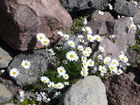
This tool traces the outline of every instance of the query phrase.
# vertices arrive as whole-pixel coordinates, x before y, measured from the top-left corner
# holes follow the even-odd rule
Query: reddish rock
[[[120,54],[120,49],[119,51],[118,46],[115,45],[112,41],[107,38],[103,38],[100,43],[101,46],[105,48],[105,52],[102,54],[105,56],[111,56],[113,58],[118,59]]]
[[[129,72],[128,74],[116,75],[110,77],[106,80],[104,81],[106,86],[107,92],[107,94],[109,105],[140,105],[140,84],[136,82],[135,83],[137,76],[136,78],[134,74]],[[139,81],[138,79],[137,81]]]
[[[59,39],[60,37],[56,34],[56,30],[61,30],[65,31],[70,28],[71,24],[72,24],[72,20],[70,16],[67,12],[61,5],[59,1],[60,0],[1,0],[0,7],[0,38],[2,39],[12,47],[12,48],[23,51],[27,50],[38,49],[43,47],[39,42],[38,44],[35,37],[37,33],[45,33],[48,38],[51,39],[51,43],[56,43]]]

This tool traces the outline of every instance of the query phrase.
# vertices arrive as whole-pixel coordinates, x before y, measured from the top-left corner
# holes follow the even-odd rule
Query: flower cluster
[[[120,56],[115,58],[110,56],[111,55],[105,56],[104,53],[106,50],[103,46],[99,45],[102,40],[103,36],[96,34],[94,35],[92,30],[91,27],[87,26],[87,20],[88,19],[84,18],[82,30],[81,34],[75,35],[77,39],[72,40],[71,38],[71,34],[66,34],[60,31],[57,31],[57,34],[61,36],[63,41],[64,42],[62,46],[57,47],[53,49],[48,50],[52,56],[56,56],[55,61],[55,65],[54,70],[50,70],[46,71],[51,73],[47,74],[43,74],[43,76],[41,76],[39,81],[41,81],[39,85],[41,85],[46,86],[43,88],[47,88],[47,92],[36,92],[37,100],[38,101],[48,102],[54,98],[61,94],[61,90],[65,88],[68,84],[69,85],[81,77],[81,78],[85,77],[89,75],[96,75],[102,77],[106,77],[112,74],[116,74],[119,75],[123,73],[126,68],[129,64],[128,59],[122,51],[120,54]],[[50,42],[50,40],[42,33],[38,33],[37,36],[37,40],[41,42],[43,46],[48,46]],[[25,69],[29,69],[31,65],[30,61],[24,60],[23,60],[21,64],[21,66],[25,68]],[[18,70],[14,68],[14,69],[11,70],[10,75],[14,77],[15,77],[19,74]],[[94,44],[99,44],[98,48],[98,50],[95,55],[94,47],[92,45]],[[114,9],[113,8],[110,3],[110,5],[108,5],[110,10]],[[99,14],[103,15],[103,11],[99,11]],[[114,35],[113,35],[109,38],[114,39]],[[51,97],[49,97],[50,92],[51,93]],[[131,28],[134,28],[133,24]],[[52,79],[51,75],[52,76],[54,77]]]
[[[26,60],[24,60],[21,62],[21,66],[25,69],[29,69],[31,65],[30,61]],[[16,78],[20,73],[18,69],[14,68],[10,70],[10,76]]]
[[[50,41],[46,36],[44,33],[38,33],[37,36],[37,40],[41,42],[41,44],[47,47],[49,45]]]

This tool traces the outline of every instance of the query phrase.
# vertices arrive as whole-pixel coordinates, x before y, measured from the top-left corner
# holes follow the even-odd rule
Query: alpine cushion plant
[[[52,49],[48,49],[47,47],[49,46],[50,40],[42,33],[38,33],[36,37],[38,41],[43,44],[50,53],[52,57],[53,55],[54,57],[54,68],[51,69],[46,72],[38,79],[37,83],[34,87],[34,91],[32,92],[36,94],[36,97],[34,97],[35,102],[38,103],[46,103],[50,101],[55,99],[57,97],[61,96],[61,92],[62,94],[68,86],[71,85],[78,80],[78,79],[83,78],[89,75],[95,75],[104,78],[110,75],[115,74],[120,75],[126,68],[128,64],[128,59],[124,54],[122,51],[119,56],[118,59],[111,58],[110,56],[104,56],[105,49],[101,46],[97,46],[99,51],[95,57],[93,49],[90,45],[94,43],[98,43],[102,40],[103,36],[97,35],[93,35],[92,29],[88,26],[86,25],[87,23],[85,18],[83,24],[81,28],[81,32],[78,30],[75,35],[78,40],[78,46],[75,41],[70,39],[71,35],[70,34],[66,34],[60,31],[57,31],[57,35],[58,33],[62,38],[63,42],[64,42],[62,46],[57,46]],[[21,64],[22,68],[29,69],[31,65],[30,61],[27,60],[23,60]],[[11,76],[15,78],[20,75],[20,72],[15,68],[13,68],[10,72],[10,76]],[[21,98],[24,99],[21,103],[28,99],[27,97]],[[81,33],[83,34],[78,34]],[[68,46],[70,47],[65,47]]]

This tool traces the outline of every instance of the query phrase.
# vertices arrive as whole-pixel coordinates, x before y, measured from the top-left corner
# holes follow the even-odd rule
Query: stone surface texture
[[[14,49],[22,51],[37,49],[44,47],[38,42],[37,43],[36,37],[37,33],[44,33],[50,39],[52,44],[54,44],[58,42],[60,38],[59,35],[56,34],[56,30],[60,30],[65,31],[69,29],[72,23],[72,20],[70,16],[67,12],[61,5],[59,1],[60,0],[1,0],[0,7],[0,38],[6,42],[7,43]]]
[[[108,105],[107,99],[106,96],[105,86],[102,82],[100,78],[95,76],[90,76],[83,79],[84,80],[79,80],[76,84],[72,85],[72,86],[67,93],[66,93],[64,98],[63,101],[61,101],[59,105]]]

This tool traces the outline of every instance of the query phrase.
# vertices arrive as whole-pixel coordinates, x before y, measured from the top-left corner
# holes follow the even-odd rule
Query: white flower
[[[57,34],[61,36],[65,35],[63,34],[62,31],[57,31]]]
[[[111,58],[109,57],[105,57],[104,62],[104,64],[108,64],[107,65],[111,62]]]
[[[83,61],[83,63],[82,63],[84,67],[88,67],[88,62],[87,61]]]
[[[70,39],[67,43],[69,46],[74,48],[75,47],[75,43],[71,40]]]
[[[112,74],[112,72],[117,73],[117,66],[111,64],[110,63],[109,68],[111,72]]]
[[[123,73],[124,72],[120,69],[118,69],[117,75],[119,75]]]
[[[90,59],[86,62],[88,62],[88,66],[91,67],[95,66],[94,65],[94,61],[91,59]]]
[[[64,68],[64,67],[61,66],[57,68],[57,71],[61,77],[62,76],[65,75],[66,71]]]
[[[41,82],[45,83],[49,83],[50,81],[48,77],[44,76],[41,77]]]
[[[135,24],[133,22],[130,26],[130,29],[132,29],[136,30],[137,28]]]
[[[102,37],[98,35],[94,35],[94,40],[98,41],[99,43],[102,39]]]
[[[103,12],[99,10],[98,13],[98,14],[103,15],[104,15],[104,12]]]
[[[50,88],[54,88],[55,86],[54,82],[49,82],[48,87]]]
[[[38,33],[36,37],[38,41],[41,41],[45,39],[46,37],[44,33]]]
[[[21,62],[21,66],[25,68],[25,69],[29,69],[31,65],[30,61],[26,60],[24,60]]]
[[[78,48],[76,48],[80,51],[83,51],[84,49],[85,48],[81,45],[78,45]]]
[[[79,35],[77,36],[79,39],[83,39],[85,37],[83,35]]]
[[[110,4],[108,4],[110,10],[113,10],[113,6]]]
[[[95,39],[94,36],[93,36],[89,34],[87,36],[87,40],[91,42],[94,42]]]
[[[47,102],[51,101],[51,99],[49,98],[47,98],[46,101]]]
[[[89,33],[87,34],[92,34],[92,29],[88,26],[86,26],[82,28],[83,31]]]
[[[98,55],[97,57],[100,61],[101,59],[102,61],[103,57],[102,55]]]
[[[105,51],[104,47],[100,46],[99,47],[99,51],[103,53],[104,51],[105,53]]]
[[[68,74],[64,74],[63,77],[65,80],[69,79],[69,75]]]
[[[88,59],[84,56],[82,56],[81,59],[81,61],[86,61]]]
[[[47,46],[49,45],[50,41],[48,38],[45,38],[45,39],[41,41],[42,45]]]
[[[89,70],[88,67],[82,67],[82,71],[88,71]]]
[[[69,85],[69,82],[64,82],[64,85]]]
[[[81,75],[84,77],[88,76],[88,71],[81,71]]]
[[[112,59],[111,63],[112,65],[119,66],[119,64],[118,60],[114,59]]]
[[[60,83],[57,83],[56,85],[56,89],[60,89],[64,88],[64,84]]]
[[[85,57],[89,57],[90,55],[90,53],[84,50],[83,52],[82,52]]]
[[[85,25],[89,22],[87,22],[87,18],[84,18],[84,20],[83,24]]]
[[[107,68],[105,66],[101,66],[100,64],[99,69],[99,71],[102,73],[106,73],[107,72]]]
[[[119,15],[116,17],[119,19],[122,17]]]
[[[15,77],[15,78],[19,75],[19,71],[15,68],[14,68],[10,70],[10,75],[11,77]]]
[[[66,58],[70,61],[78,61],[79,58],[75,51],[70,51],[66,54]]]
[[[86,47],[85,50],[86,51],[90,54],[92,53],[92,49],[90,47]]]
[[[71,37],[67,34],[63,34],[65,35],[63,36],[65,40],[67,40]]]
[[[128,58],[123,54],[122,53],[119,57],[122,62],[127,63],[128,62]]]
[[[20,97],[24,98],[25,94],[26,93],[22,90],[20,90],[19,93]]]

